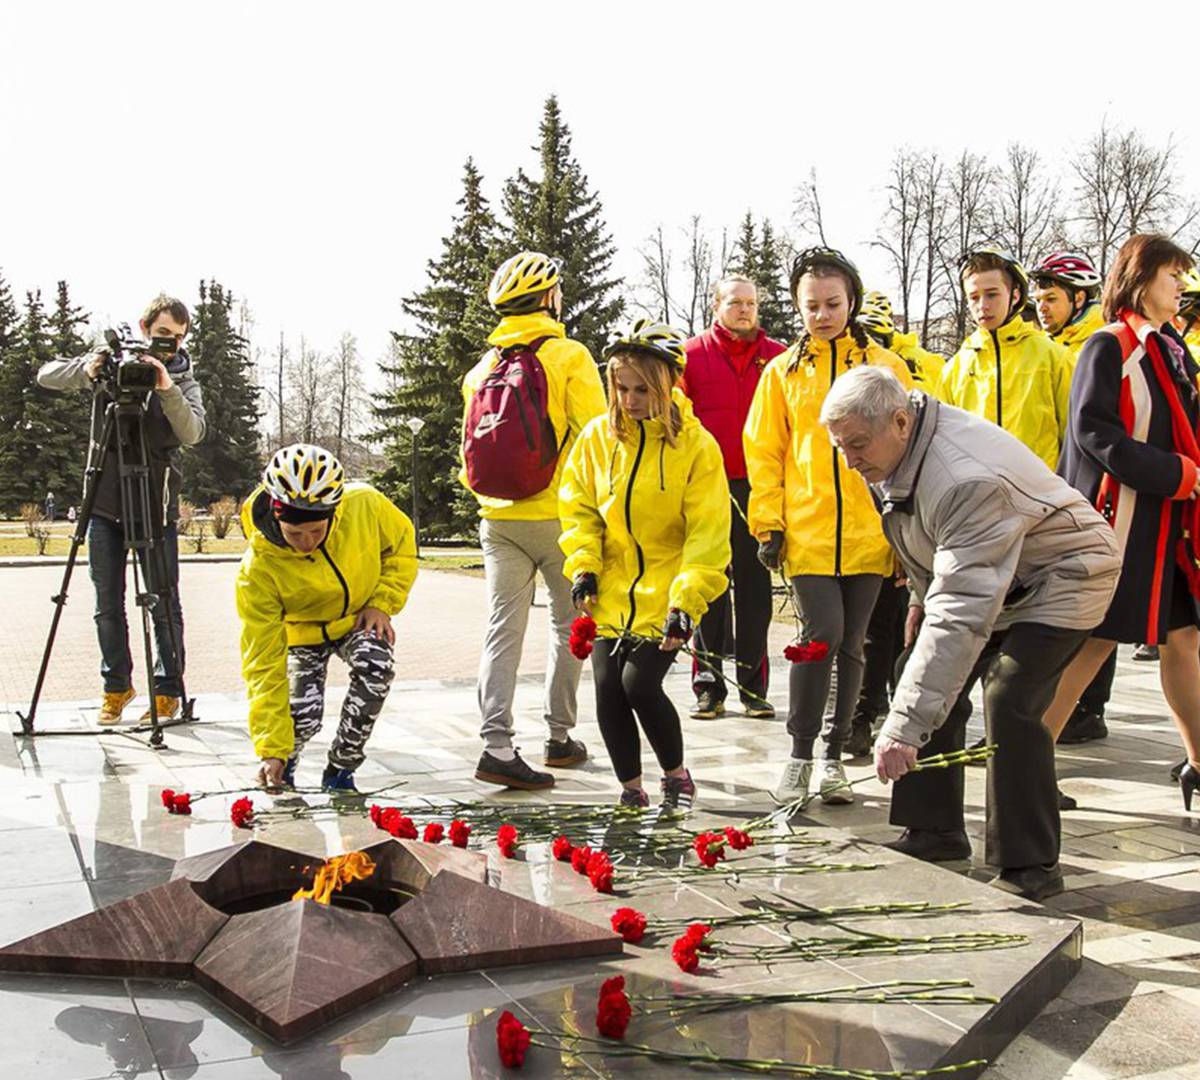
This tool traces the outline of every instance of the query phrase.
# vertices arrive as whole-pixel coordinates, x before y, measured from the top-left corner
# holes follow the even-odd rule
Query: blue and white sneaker
[[[322,790],[333,793],[341,792],[355,794],[359,793],[354,782],[354,773],[352,769],[339,768],[331,764],[326,766],[322,779]]]

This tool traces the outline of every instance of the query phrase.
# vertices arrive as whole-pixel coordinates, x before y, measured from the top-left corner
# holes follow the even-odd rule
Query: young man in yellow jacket
[[[584,344],[568,339],[560,319],[562,300],[559,269],[554,260],[538,252],[522,252],[501,264],[489,285],[488,300],[501,319],[487,340],[492,347],[464,379],[463,468],[459,478],[479,501],[489,615],[478,682],[484,748],[475,775],[480,781],[529,790],[553,787],[554,775],[531,768],[513,745],[513,699],[536,575],[540,573],[551,597],[551,638],[543,713],[549,730],[542,761],[549,767],[570,767],[588,759],[585,745],[570,735],[576,723],[576,697],[581,665],[568,648],[573,612],[570,584],[563,575],[558,498],[561,474],[574,440],[589,421],[607,410],[597,366]],[[535,451],[533,461],[525,461],[527,449]]]
[[[1045,258],[1032,273],[1033,293],[1040,324],[1052,340],[1066,348],[1070,355],[1072,371],[1085,341],[1105,324],[1097,297],[1102,283],[1102,277],[1085,254],[1071,252],[1056,252]]]
[[[961,279],[969,310],[978,326],[943,370],[940,400],[998,424],[1034,451],[1051,470],[1055,469],[1067,422],[1071,366],[1068,351],[1020,316],[1029,294],[1028,276],[1018,260],[997,249],[979,248],[965,255],[960,266]]]
[[[404,606],[417,571],[414,532],[411,522],[385,495],[366,484],[344,484],[342,467],[332,453],[317,446],[298,444],[279,449],[265,470],[262,484],[242,506],[242,526],[249,543],[236,580],[236,601],[241,624],[241,656],[249,703],[249,729],[261,766],[258,780],[271,791],[293,784],[300,750],[321,729],[326,674],[330,657],[335,653],[350,667],[350,682],[321,784],[328,790],[355,791],[353,773],[366,757],[364,749],[387,694],[393,675],[394,617]]]

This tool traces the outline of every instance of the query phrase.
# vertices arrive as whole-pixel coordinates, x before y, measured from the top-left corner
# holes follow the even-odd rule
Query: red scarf
[[[739,376],[744,374],[750,363],[755,359],[763,333],[759,330],[752,339],[744,340],[734,335],[721,324],[715,321],[712,328],[714,337],[722,351],[730,361]]]

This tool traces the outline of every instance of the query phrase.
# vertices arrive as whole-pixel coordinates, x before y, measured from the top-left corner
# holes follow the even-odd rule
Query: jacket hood
[[[692,429],[700,427],[700,423],[696,417],[690,400],[677,385],[672,390],[671,399],[678,411],[681,421],[680,428],[677,438],[681,437]],[[664,421],[659,417],[642,422],[648,437],[664,438],[666,429]],[[636,428],[631,429],[636,433]]]
[[[502,349],[510,346],[528,343],[543,337],[565,338],[565,326],[553,318],[544,310],[530,314],[512,315],[502,318],[487,339],[489,344]]]
[[[243,503],[241,517],[243,532],[257,555],[271,554],[305,558],[309,556],[290,547],[284,539],[279,524],[270,509],[270,496],[261,485]],[[339,504],[330,523],[330,534],[335,528],[343,507]]]
[[[1041,329],[1026,321],[1017,314],[995,332],[1002,346],[1019,343],[1037,335],[1045,335]],[[964,341],[964,347],[979,352],[985,352],[993,348],[993,332],[978,328]]]
[[[1064,326],[1052,339],[1056,342],[1070,348],[1084,340],[1097,330],[1105,326],[1099,302],[1092,301],[1086,306],[1076,319]]]

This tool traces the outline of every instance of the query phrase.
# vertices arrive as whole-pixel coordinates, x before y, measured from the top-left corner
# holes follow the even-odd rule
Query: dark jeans
[[[999,747],[988,765],[985,861],[1005,869],[1054,864],[1059,857],[1060,829],[1053,742],[1041,719],[1054,696],[1062,672],[1089,635],[1089,631],[1056,628],[1037,623],[1019,623],[990,637],[947,719],[922,750],[920,758],[963,749],[970,691],[982,679],[986,739]],[[964,769],[953,767],[908,774],[896,783],[891,799],[891,823],[919,829],[955,830],[963,828]]]
[[[1076,712],[1094,714],[1103,718],[1110,699],[1117,666],[1117,651],[1115,648],[1081,696],[1076,708]]]
[[[758,541],[750,534],[745,518],[749,495],[749,482],[745,479],[730,479],[730,491],[742,513],[734,511],[731,517],[730,539],[732,552],[731,587],[713,602],[699,623],[695,649],[710,654],[702,665],[693,659],[692,670],[693,689],[697,696],[706,689],[722,702],[727,695],[721,658],[733,652],[736,660],[734,680],[742,689],[741,695],[744,705],[762,704],[766,699],[769,672],[767,641],[772,612],[771,575],[757,559]]]
[[[678,713],[663,689],[662,683],[677,653],[660,650],[656,643],[644,643],[634,646],[608,637],[596,640],[592,657],[599,727],[618,779],[624,783],[642,773],[639,722],[663,771],[678,768],[683,762],[682,732]]]
[[[132,666],[125,603],[127,559],[122,525],[106,518],[94,516],[89,520],[87,537],[89,570],[96,594],[95,619],[101,654],[101,670],[105,692],[123,692],[131,688]],[[163,565],[155,583],[162,591],[152,613],[156,648],[155,689],[159,695],[182,697],[182,674],[184,665],[183,622],[178,597],[178,556],[176,527],[172,524],[165,529],[161,561]],[[151,578],[147,571],[148,553],[143,550],[138,552],[144,590],[148,589]],[[169,607],[180,655],[176,662],[168,621]]]
[[[864,668],[862,683],[851,724],[873,724],[876,719],[887,712],[891,693],[895,687],[897,660],[903,648],[904,623],[907,615],[909,592],[907,588],[896,588],[894,578],[885,578],[870,618],[863,648]]]

